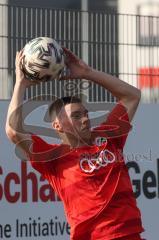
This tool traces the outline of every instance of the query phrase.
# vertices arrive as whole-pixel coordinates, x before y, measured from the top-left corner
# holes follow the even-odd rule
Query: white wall
[[[159,3],[159,0],[135,0],[131,1],[125,0],[118,0],[118,12],[122,14],[135,14],[137,13],[136,8],[137,5],[145,3],[151,3],[149,4]]]
[[[148,4],[142,13],[144,16],[148,15],[155,16],[159,17],[159,0],[152,0],[148,1],[142,0],[135,0],[131,1],[123,0],[118,0],[118,12],[125,15],[119,15],[119,44],[120,42],[119,51],[119,72],[128,74],[120,74],[120,78],[128,82],[133,85],[138,87],[138,76],[135,74],[138,74],[140,68],[159,67],[159,47],[146,47],[136,46],[137,42],[137,23],[139,19],[135,16],[138,14],[137,8],[141,4],[149,3]],[[151,94],[157,98],[159,97],[159,88],[151,93],[148,88],[143,90],[145,90],[143,98],[147,101],[149,101],[151,97]],[[157,26],[156,30],[159,28],[159,22],[157,19]],[[144,24],[142,31],[144,32],[146,28]],[[156,34],[159,34],[158,29]]]

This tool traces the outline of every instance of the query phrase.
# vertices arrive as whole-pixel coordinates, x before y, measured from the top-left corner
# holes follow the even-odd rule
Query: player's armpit
[[[135,114],[138,107],[140,101],[141,95],[138,95],[138,97],[130,99],[126,98],[124,99],[123,97],[122,101],[121,99],[119,103],[121,104],[126,108],[129,119],[130,123],[131,122]]]
[[[12,137],[12,142],[14,142],[16,146],[15,149],[16,156],[20,159],[24,161],[30,161],[38,163],[41,163],[48,162],[57,158],[59,154],[59,151],[56,151],[55,149],[56,144],[53,145],[49,144],[46,142],[41,138],[40,137],[30,133],[31,134],[16,134],[13,140],[13,138]]]
[[[32,141],[31,134],[27,133],[25,134],[19,133],[10,128],[11,129],[7,128],[6,131],[7,136],[11,142],[15,144],[16,148],[15,147],[17,157],[24,160],[27,160],[30,155],[31,151]]]

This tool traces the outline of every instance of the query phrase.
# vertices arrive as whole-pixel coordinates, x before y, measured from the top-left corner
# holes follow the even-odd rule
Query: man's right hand
[[[26,87],[26,88],[40,83],[40,81],[36,80],[32,81],[34,80],[30,80],[26,78],[25,78],[24,74],[22,70],[22,61],[24,57],[23,52],[23,51],[22,49],[19,53],[17,50],[15,63],[16,69],[15,71],[16,75],[16,84],[20,84],[21,86],[21,84]]]

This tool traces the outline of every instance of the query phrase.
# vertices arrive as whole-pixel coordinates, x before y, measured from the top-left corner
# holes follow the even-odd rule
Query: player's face
[[[72,104],[68,104],[64,107],[62,109],[60,113],[60,122],[62,123],[62,127],[64,132],[68,132],[72,134],[76,137],[79,138],[86,139],[90,138],[91,134],[90,129],[90,121],[88,115],[88,110],[84,107],[82,103],[70,103]]]

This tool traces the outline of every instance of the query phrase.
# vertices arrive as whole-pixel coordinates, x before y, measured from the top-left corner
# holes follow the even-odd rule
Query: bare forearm
[[[6,130],[10,129],[10,130],[12,129],[13,131],[20,132],[22,131],[22,105],[25,91],[26,87],[23,85],[19,83],[16,83],[14,89],[11,101],[9,105],[7,116],[6,125]]]
[[[98,84],[103,87],[107,90],[111,92],[113,96],[114,96],[119,100],[125,99],[127,98],[132,99],[130,98],[140,97],[140,90],[119,79],[116,77],[103,72],[98,71],[93,69],[92,69],[86,72],[85,79],[93,81],[93,82]]]

